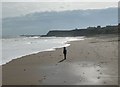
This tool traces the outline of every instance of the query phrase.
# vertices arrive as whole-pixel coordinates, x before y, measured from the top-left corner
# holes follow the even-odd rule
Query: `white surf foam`
[[[33,38],[26,37],[22,38],[24,37],[21,37],[17,38],[12,38],[6,39],[2,39],[2,63],[0,63],[0,65],[5,64],[10,61],[14,59],[19,58],[23,56],[33,54],[44,51],[51,51],[56,49],[54,48],[58,48],[70,46],[71,45],[66,42],[70,41],[83,40],[84,40],[84,37],[38,37],[40,38],[36,37],[31,37]]]

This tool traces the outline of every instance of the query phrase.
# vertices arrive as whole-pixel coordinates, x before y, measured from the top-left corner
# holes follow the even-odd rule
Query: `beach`
[[[54,51],[38,52],[40,53],[24,56],[18,59],[15,59],[8,63],[2,66],[2,79],[3,85],[118,85],[118,37],[114,36],[95,36],[97,37],[93,37],[85,38],[85,40],[68,42],[70,45],[67,49],[67,59],[62,62],[58,62],[63,59],[63,48],[58,48]]]

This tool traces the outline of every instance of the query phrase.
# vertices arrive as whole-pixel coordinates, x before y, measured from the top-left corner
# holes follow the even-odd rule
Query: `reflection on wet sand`
[[[69,63],[64,61],[64,62],[59,64],[55,66],[49,66],[43,67],[41,71],[46,72],[47,76],[47,80],[46,78],[42,83],[39,83],[43,85],[48,84],[56,85],[60,84],[58,85],[62,84],[67,85],[67,84],[72,85],[108,85],[108,83],[112,85],[114,83],[109,83],[115,80],[117,81],[117,75],[116,76],[116,78],[112,78],[114,77],[115,77],[115,76],[107,75],[104,71],[108,70],[107,67],[102,68],[98,65],[93,64],[95,63],[89,62],[81,62]],[[116,83],[117,85],[117,82]]]

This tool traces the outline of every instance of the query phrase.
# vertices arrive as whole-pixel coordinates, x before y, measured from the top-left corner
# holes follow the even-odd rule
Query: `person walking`
[[[63,48],[64,60],[66,60],[67,51],[66,47]]]

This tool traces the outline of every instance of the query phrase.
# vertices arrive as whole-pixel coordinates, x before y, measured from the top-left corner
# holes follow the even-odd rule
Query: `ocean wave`
[[[84,37],[65,37],[67,38],[61,37],[49,37],[45,38],[47,37],[40,38],[42,37],[37,38],[39,37],[29,38],[23,38],[25,37],[21,38],[21,37],[19,38],[5,39],[3,40],[3,44],[2,48],[3,46],[2,53],[3,51],[2,60],[2,64],[5,64],[10,61],[14,59],[16,59],[26,55],[34,54],[39,52],[48,51],[52,51],[56,49],[57,48],[67,47],[71,45],[68,43],[67,42],[71,41],[84,40]]]

